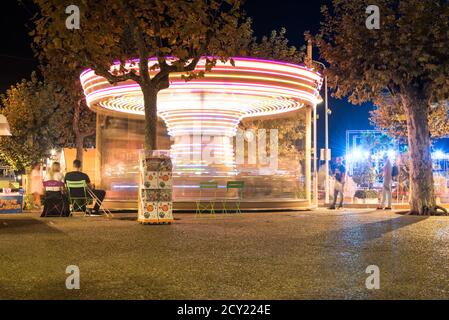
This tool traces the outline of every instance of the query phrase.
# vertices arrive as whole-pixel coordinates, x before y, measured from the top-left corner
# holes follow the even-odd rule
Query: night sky
[[[24,78],[29,78],[31,72],[37,68],[37,64],[30,46],[31,40],[28,34],[32,27],[30,19],[33,15],[33,6],[30,0],[7,0],[2,2],[2,9],[0,23],[1,40],[2,44],[0,48],[0,93],[4,93],[7,88]],[[253,20],[253,27],[258,37],[268,34],[274,29],[286,28],[288,37],[293,45],[299,47],[304,44],[303,35],[307,29],[314,33],[319,29],[321,16],[320,9],[321,5],[329,3],[331,1],[317,0],[279,0],[275,1],[261,0],[247,0],[245,7],[247,13]],[[345,142],[345,133],[347,129],[372,129],[368,121],[369,112],[373,107],[369,104],[361,106],[353,106],[345,100],[336,100],[331,98],[329,103],[332,113],[329,119],[329,144],[333,151],[333,156],[344,154]],[[320,147],[324,147],[324,105],[320,105],[319,112],[318,142]],[[320,59],[315,49],[314,59]]]

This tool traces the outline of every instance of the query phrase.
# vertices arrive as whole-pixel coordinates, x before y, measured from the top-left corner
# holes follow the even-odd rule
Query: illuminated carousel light
[[[197,169],[204,172],[210,168],[210,161],[203,161],[202,156],[205,151],[214,153],[213,163],[226,168],[223,172],[236,167],[232,139],[237,133],[238,125],[243,118],[260,117],[268,117],[279,114],[297,111],[305,106],[315,106],[320,101],[319,90],[323,80],[320,74],[303,66],[274,61],[249,58],[234,58],[235,66],[218,62],[212,72],[206,73],[205,77],[187,82],[181,78],[182,74],[171,74],[170,79],[170,88],[158,92],[158,116],[165,121],[169,135],[175,139],[171,149],[171,155],[177,170],[190,170]],[[85,70],[80,77],[89,107],[95,111],[107,110],[114,113],[144,116],[143,96],[139,85],[130,80],[113,86],[104,78],[95,74],[94,70]],[[197,70],[205,70],[205,58],[198,63]],[[149,59],[149,67],[158,61],[155,59]],[[112,65],[111,71],[118,69],[118,65]],[[206,142],[204,136],[214,137]],[[128,63],[128,67],[137,69],[137,64],[132,67]],[[193,141],[199,135],[200,141]],[[159,71],[153,70],[151,75]]]

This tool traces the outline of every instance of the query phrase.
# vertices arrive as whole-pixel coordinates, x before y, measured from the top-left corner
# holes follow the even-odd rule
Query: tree
[[[396,140],[406,142],[408,134],[407,125],[407,119],[400,103],[394,103],[389,99],[382,103],[377,105],[375,110],[370,111],[370,120],[371,124],[395,138]],[[433,139],[437,139],[447,137],[449,134],[449,104],[445,103],[439,103],[432,106],[429,111],[428,124],[431,136]]]
[[[377,176],[375,170],[372,165],[373,164],[369,161],[364,161],[356,168],[354,170],[352,177],[355,183],[359,186],[363,187],[367,187],[371,190],[373,185],[376,181]]]
[[[79,78],[80,70],[72,70],[62,63],[61,59],[57,60],[53,59],[52,63],[41,58],[41,70],[47,83],[52,84],[54,98],[57,109],[53,116],[55,129],[59,134],[58,147],[76,147],[76,159],[83,161],[83,151],[86,146],[93,145],[95,140],[91,138],[96,133],[96,118],[94,113],[87,107],[84,95]]]
[[[249,44],[250,56],[255,57],[266,59],[278,60],[295,64],[300,64],[304,62],[304,48],[298,49],[294,46],[289,45],[289,41],[286,37],[287,29],[282,27],[279,31],[273,30],[268,38],[268,36],[262,37],[261,41],[257,41],[254,37],[250,45]]]
[[[34,162],[39,161],[49,156],[50,150],[56,145],[59,138],[58,133],[53,127],[54,121],[53,116],[55,112],[56,106],[53,93],[53,88],[38,80],[35,73],[33,73],[30,81],[24,80],[7,90],[6,94],[1,96],[1,113],[7,117],[10,127],[12,136],[0,137],[0,157],[4,161],[17,170],[22,170]]]
[[[241,129],[246,130],[251,129],[256,131],[262,129],[267,130],[271,130],[275,129],[278,130],[278,148],[279,156],[284,157],[298,156],[303,155],[298,149],[305,135],[306,123],[304,113],[298,113],[292,116],[284,118],[273,119],[245,120],[240,125]],[[268,131],[266,135],[269,135]]]
[[[304,138],[305,128],[305,118],[304,114],[298,113],[288,117],[275,119],[244,120],[240,126],[243,130],[250,129],[256,130],[261,129],[278,129],[278,144],[279,156],[303,155],[298,151],[298,144]],[[286,28],[282,28],[278,31],[274,29],[269,36],[263,36],[260,41],[254,37],[251,38],[251,42],[247,43],[249,56],[258,58],[282,61],[295,64],[300,64],[304,62],[304,48],[298,49],[294,46],[291,46],[286,36],[287,31]]]
[[[360,134],[357,140],[358,142],[356,148],[361,152],[369,154],[361,160],[355,161],[352,166],[352,175],[353,179],[359,186],[371,188],[376,181],[381,175],[381,168],[378,163],[374,164],[372,156],[382,156],[388,153],[389,150],[396,150],[397,146],[395,141],[388,134],[368,131]],[[378,177],[377,172],[380,176]]]
[[[316,40],[321,55],[330,65],[327,71],[331,86],[335,89],[334,95],[339,98],[347,96],[352,103],[360,103],[371,100],[375,104],[387,94],[401,104],[406,116],[410,158],[411,214],[427,214],[435,212],[435,203],[430,145],[430,132],[428,122],[431,106],[449,98],[449,52],[447,48],[449,44],[449,7],[446,0],[379,0],[375,2],[380,10],[380,29],[367,29],[366,22],[369,17],[366,11],[370,1],[358,0],[333,0],[333,11],[323,7],[324,21]]]
[[[80,67],[91,68],[99,75],[104,77],[112,84],[130,80],[136,82],[142,90],[145,114],[145,150],[153,150],[157,148],[157,95],[159,91],[169,87],[169,75],[176,72],[183,73],[186,81],[202,76],[216,65],[217,61],[225,62],[238,52],[237,48],[240,44],[239,38],[245,39],[250,33],[250,21],[242,22],[241,0],[141,0],[129,1],[113,0],[81,2],[79,6],[80,12],[80,29],[68,30],[65,24],[68,17],[65,13],[65,8],[59,0],[34,0],[40,9],[40,16],[36,21],[34,40],[50,63],[56,57],[63,57],[64,63],[74,70]],[[206,69],[199,71],[194,70],[202,57],[206,57]],[[111,69],[113,62],[119,62],[119,67]],[[156,57],[158,61],[148,62],[150,57]],[[156,72],[152,77],[150,71]]]

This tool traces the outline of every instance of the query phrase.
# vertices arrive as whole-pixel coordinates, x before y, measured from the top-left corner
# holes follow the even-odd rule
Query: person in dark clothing
[[[92,214],[99,215],[99,210],[102,203],[105,197],[106,193],[104,190],[94,189],[92,186],[89,176],[81,171],[81,161],[77,159],[73,161],[74,171],[68,172],[65,176],[64,181],[85,181],[90,191],[97,197],[99,201],[96,201],[93,210]],[[73,189],[70,194],[74,197],[83,197],[84,195],[82,189]]]
[[[341,199],[338,208],[342,208],[343,204],[344,196],[344,186],[345,180],[346,170],[343,164],[342,163],[342,159],[341,157],[337,157],[335,166],[333,170],[333,177],[335,178],[333,203],[330,208],[331,209],[335,209],[338,196],[340,193]]]

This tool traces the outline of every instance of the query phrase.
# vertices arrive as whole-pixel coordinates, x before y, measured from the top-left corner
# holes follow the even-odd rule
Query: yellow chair
[[[227,191],[237,189],[237,199],[235,202],[235,209],[236,213],[242,213],[241,211],[241,207],[240,207],[243,196],[244,181],[228,181],[226,187]],[[230,200],[226,199],[224,200],[223,201],[223,210],[226,214],[228,209],[227,210],[226,203]]]
[[[200,192],[199,197],[196,202],[196,214],[207,213],[215,214],[215,208],[216,194],[218,187],[218,186],[217,182],[213,181],[208,181],[210,182],[201,182],[199,186]],[[203,191],[210,190],[212,189],[212,197],[213,198],[208,201],[202,201]]]

